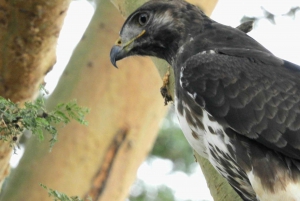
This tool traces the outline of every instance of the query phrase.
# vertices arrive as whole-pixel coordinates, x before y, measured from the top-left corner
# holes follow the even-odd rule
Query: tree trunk
[[[43,83],[44,76],[51,68],[55,62],[56,43],[70,0],[54,0],[50,1],[46,0],[15,1],[0,0],[0,89],[0,95],[13,101],[21,103],[28,100],[32,100],[38,91],[39,85]],[[0,189],[5,178],[9,173],[9,160],[11,156],[12,149],[7,142],[0,141]]]
[[[167,108],[163,106],[164,102],[160,95],[159,90],[162,82],[154,66],[149,58],[130,58],[118,63],[119,69],[113,68],[109,60],[109,52],[112,45],[117,38],[118,33],[124,20],[108,0],[98,0],[95,14],[84,36],[75,50],[69,63],[61,78],[57,88],[48,101],[49,108],[58,103],[77,98],[79,105],[91,108],[91,112],[87,117],[89,123],[87,127],[73,123],[59,129],[59,141],[53,148],[52,153],[48,152],[49,144],[45,142],[39,143],[34,139],[30,139],[23,157],[17,169],[12,175],[2,200],[24,201],[29,200],[49,200],[47,193],[38,184],[43,182],[46,186],[71,195],[78,195],[84,197],[90,196],[95,200],[104,200],[123,201],[127,196],[130,187],[135,178],[135,174],[140,164],[145,158],[151,148],[157,133],[158,128]],[[140,5],[144,1],[119,1],[114,1],[122,14],[127,15]],[[166,71],[166,64],[157,67],[162,76]],[[204,1],[213,5],[206,11],[210,13],[217,1]],[[230,200],[225,197],[220,200]],[[206,4],[201,7],[205,10]],[[170,88],[173,92],[174,85]],[[213,169],[209,165],[207,169]],[[220,176],[214,173],[216,177]]]

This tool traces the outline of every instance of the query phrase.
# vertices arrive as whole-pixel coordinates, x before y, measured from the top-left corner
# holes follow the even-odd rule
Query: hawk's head
[[[110,56],[112,64],[116,67],[116,61],[132,55],[142,55],[153,56],[164,59],[171,63],[180,46],[185,42],[188,37],[191,37],[192,33],[201,32],[203,21],[208,18],[202,13],[202,11],[195,6],[181,0],[151,0],[143,5],[130,15],[125,22],[120,32],[120,37],[116,42],[116,43],[111,50]]]

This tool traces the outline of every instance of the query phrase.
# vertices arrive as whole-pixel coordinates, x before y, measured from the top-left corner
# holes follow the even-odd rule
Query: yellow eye
[[[139,15],[138,21],[141,26],[143,26],[147,23],[149,18],[148,15],[149,14],[143,13]]]

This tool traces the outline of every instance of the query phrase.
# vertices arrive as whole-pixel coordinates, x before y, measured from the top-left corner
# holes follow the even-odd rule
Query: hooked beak
[[[122,59],[127,56],[126,55],[127,51],[125,51],[123,47],[120,45],[117,44],[113,46],[110,52],[110,60],[113,65],[117,68],[118,68],[116,64],[117,61]],[[121,41],[121,39],[118,39],[118,41],[116,43],[119,41]]]
[[[138,38],[142,36],[145,32],[145,30],[142,31],[142,32],[135,37],[130,40],[127,42],[123,44],[121,38],[118,39],[115,44],[112,48],[110,52],[110,60],[113,65],[117,68],[118,68],[116,64],[117,61],[122,59],[130,55],[128,53],[132,48],[132,46],[128,46]]]

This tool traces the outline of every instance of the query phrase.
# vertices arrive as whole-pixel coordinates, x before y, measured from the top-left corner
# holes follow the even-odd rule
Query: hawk
[[[300,200],[300,66],[279,58],[275,56],[263,46],[242,31],[216,22],[209,18],[197,7],[182,0],[151,0],[140,7],[127,18],[120,32],[120,38],[112,48],[110,54],[112,64],[116,67],[116,61],[132,55],[153,56],[166,60],[174,69],[175,77],[175,96],[174,105],[181,127],[186,138],[195,151],[209,160],[213,166],[231,185],[244,201],[251,201]]]

